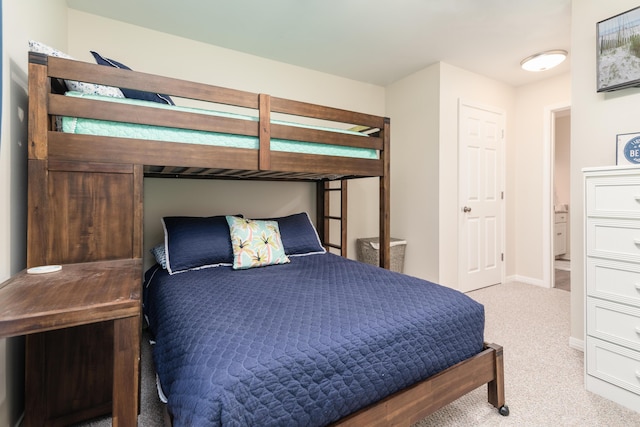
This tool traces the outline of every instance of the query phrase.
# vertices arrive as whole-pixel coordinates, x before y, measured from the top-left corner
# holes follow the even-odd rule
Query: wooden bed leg
[[[487,383],[488,395],[488,401],[495,407],[496,407],[501,415],[505,416],[509,416],[509,409],[505,402],[504,377],[503,350],[502,346],[495,344],[487,344],[487,347],[493,349],[495,352],[495,379]]]

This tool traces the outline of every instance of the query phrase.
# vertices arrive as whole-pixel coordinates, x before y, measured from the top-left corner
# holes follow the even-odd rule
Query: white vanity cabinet
[[[556,212],[554,218],[554,253],[555,257],[566,254],[567,244],[567,222],[568,212]]]
[[[588,390],[640,412],[640,167],[635,167],[584,168],[585,246],[585,385]]]

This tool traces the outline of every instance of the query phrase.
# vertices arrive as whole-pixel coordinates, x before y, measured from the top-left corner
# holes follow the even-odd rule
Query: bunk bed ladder
[[[338,250],[340,256],[347,257],[347,180],[341,180],[337,181],[322,181],[317,183],[317,226],[319,234],[323,244],[328,251],[334,250]],[[331,200],[336,198],[331,196],[336,193],[339,193],[340,201],[340,212],[338,216],[331,208]],[[336,234],[331,232],[331,226],[338,220],[340,224],[339,244],[335,242]]]

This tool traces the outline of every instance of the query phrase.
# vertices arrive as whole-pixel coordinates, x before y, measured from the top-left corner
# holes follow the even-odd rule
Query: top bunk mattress
[[[172,275],[158,267],[148,270],[145,289],[144,308],[155,343],[153,357],[160,384],[167,398],[174,426],[193,425],[294,425],[315,426],[326,425],[481,352],[483,348],[484,307],[461,292],[416,278],[326,253],[292,258],[289,264],[243,270],[225,266],[191,271]]]
[[[79,134],[141,139],[236,148],[259,149],[259,137],[178,128],[167,126],[158,126],[75,117],[61,117],[61,127],[63,132]],[[306,142],[271,138],[270,148],[275,151],[368,159],[378,159],[378,154],[376,150],[372,149]],[[153,102],[127,98],[117,98],[70,91],[65,95],[104,101],[201,114],[216,117],[223,117],[243,120],[258,121],[257,117],[233,113],[178,106],[167,105]],[[349,130],[294,123],[272,119],[271,123],[356,135],[366,138],[365,134]]]

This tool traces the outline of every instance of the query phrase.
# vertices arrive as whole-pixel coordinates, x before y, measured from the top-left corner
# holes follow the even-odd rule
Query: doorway
[[[571,285],[570,210],[570,128],[571,112],[570,105],[566,104],[546,108],[545,139],[545,213],[546,211],[544,226],[546,239],[544,261],[544,278],[549,287],[570,291]]]

